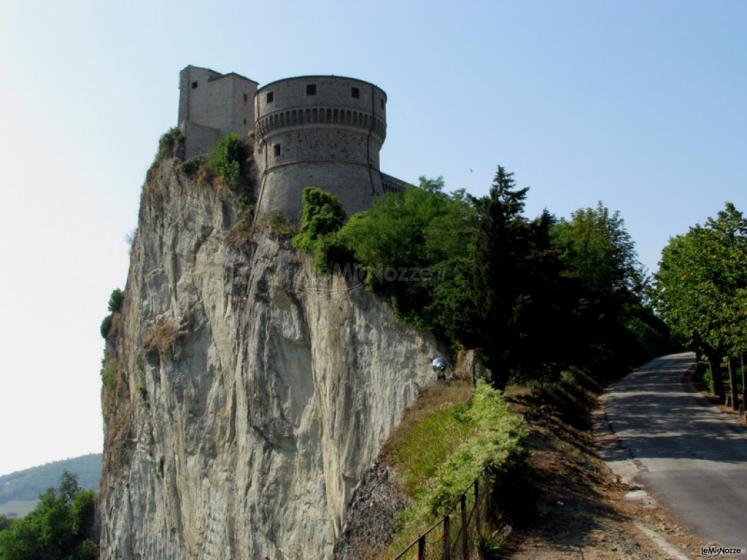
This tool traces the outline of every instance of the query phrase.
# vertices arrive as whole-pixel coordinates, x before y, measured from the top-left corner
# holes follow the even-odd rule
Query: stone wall
[[[233,132],[244,138],[254,130],[254,107],[253,102],[257,84],[253,81],[234,73],[224,75],[209,69],[192,66],[187,66],[180,73],[180,98],[178,122],[187,139],[185,156],[189,158],[209,150],[213,145],[204,146],[204,140],[210,136],[204,133],[204,128],[218,130],[217,138]],[[200,134],[199,138],[191,139],[189,134],[190,130]]]

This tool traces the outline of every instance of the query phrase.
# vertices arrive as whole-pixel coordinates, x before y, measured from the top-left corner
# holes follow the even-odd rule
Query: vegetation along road
[[[619,442],[629,453],[627,461],[620,455],[608,459],[614,469],[619,471],[623,463],[636,466],[635,478],[659,501],[668,506],[681,521],[691,527],[699,536],[727,547],[747,547],[747,429],[706,401],[690,383],[688,371],[694,363],[694,353],[683,353],[665,356],[651,361],[613,386],[604,399],[607,419]]]

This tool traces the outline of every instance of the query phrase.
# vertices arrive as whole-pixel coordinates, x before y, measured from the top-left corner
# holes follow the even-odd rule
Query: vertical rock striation
[[[102,390],[105,431],[104,471],[101,486],[101,545],[103,558],[181,559],[328,558],[344,523],[349,500],[383,443],[421,387],[430,382],[429,358],[437,352],[434,340],[396,323],[387,303],[336,276],[316,277],[306,257],[290,249],[287,243],[259,234],[248,248],[234,249],[225,240],[237,218],[231,194],[187,177],[174,159],[163,159],[150,173],[143,190],[137,234],[134,238],[124,306],[111,331],[107,352],[118,366],[113,385]]]

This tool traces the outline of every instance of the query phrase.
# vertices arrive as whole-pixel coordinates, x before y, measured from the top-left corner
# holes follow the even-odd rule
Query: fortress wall
[[[275,212],[285,213],[292,221],[297,222],[300,218],[303,188],[313,186],[318,187],[334,195],[338,198],[349,215],[370,208],[374,195],[382,193],[381,175],[376,171],[360,165],[335,162],[303,162],[292,165],[276,167],[268,174],[258,209],[258,215],[263,218]]]
[[[213,128],[196,124],[190,121],[183,121],[181,129],[185,136],[185,159],[189,159],[197,155],[208,153],[217,141],[221,138],[222,134],[220,130]]]
[[[370,164],[378,170],[381,142],[375,137],[369,139],[365,132],[355,128],[329,127],[320,126],[318,127],[302,127],[285,129],[264,137],[265,142],[260,152],[262,170],[272,170],[275,166],[304,161],[329,161],[354,162],[366,167]]]

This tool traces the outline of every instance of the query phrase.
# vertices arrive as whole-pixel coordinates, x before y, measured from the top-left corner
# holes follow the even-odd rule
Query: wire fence
[[[487,531],[486,521],[489,509],[491,490],[490,478],[487,469],[462,492],[450,510],[433,525],[407,546],[394,560],[467,560],[479,557],[479,549]]]

